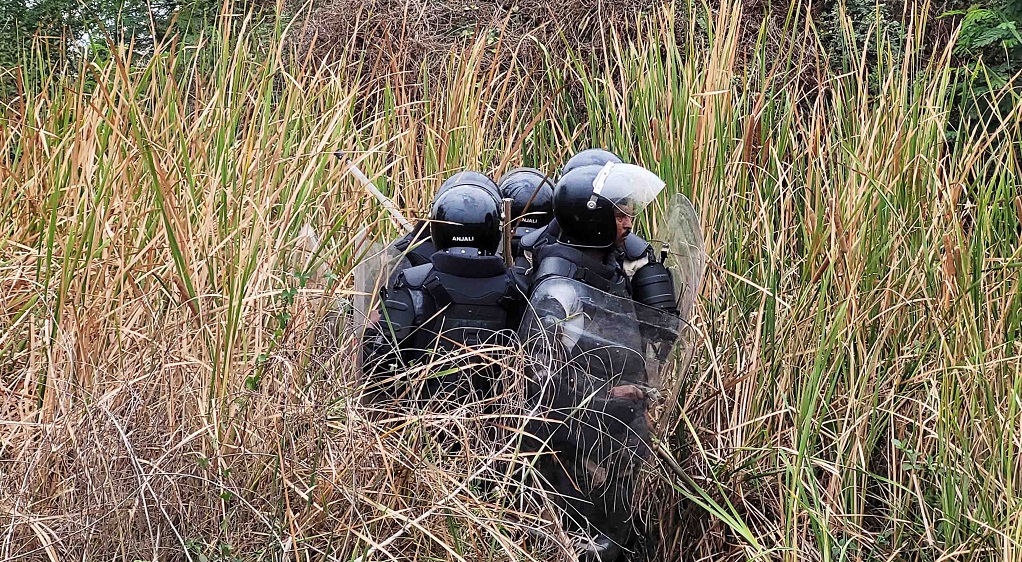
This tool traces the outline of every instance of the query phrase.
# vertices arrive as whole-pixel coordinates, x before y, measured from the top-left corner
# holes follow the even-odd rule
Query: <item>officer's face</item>
[[[615,214],[617,229],[617,234],[616,245],[621,246],[632,229],[632,221],[631,208],[628,207],[624,209],[615,209]]]

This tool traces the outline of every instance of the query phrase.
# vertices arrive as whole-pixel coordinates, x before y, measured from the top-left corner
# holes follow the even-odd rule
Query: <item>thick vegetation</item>
[[[344,150],[411,214],[420,214],[443,177],[466,166],[498,174],[522,162],[554,172],[567,154],[592,145],[606,146],[655,171],[698,206],[709,264],[692,326],[694,361],[669,373],[670,404],[657,419],[663,453],[648,465],[642,510],[650,560],[1010,560],[1022,554],[1022,401],[1022,104],[1011,80],[976,82],[987,67],[961,63],[961,25],[935,43],[924,10],[896,33],[861,25],[839,5],[832,15],[842,54],[798,10],[783,19],[783,33],[764,32],[753,46],[742,45],[743,4],[726,2],[713,11],[664,9],[638,19],[631,39],[603,27],[599,51],[544,44],[537,59],[514,56],[533,38],[506,41],[499,27],[482,30],[410,74],[401,58],[389,73],[351,42],[332,65],[310,64],[285,36],[302,25],[226,17],[192,42],[156,42],[150,54],[115,48],[56,73],[51,52],[26,55],[0,122],[0,559],[137,560],[562,559],[561,540],[538,505],[521,502],[499,467],[515,462],[512,407],[488,421],[472,406],[441,415],[380,416],[359,403],[354,342],[323,327],[350,296],[360,228],[381,240],[395,235],[393,226],[332,155]],[[642,228],[654,240],[659,209],[653,208]],[[453,452],[440,446],[446,434],[469,445]],[[516,379],[518,362],[508,358],[507,377]]]

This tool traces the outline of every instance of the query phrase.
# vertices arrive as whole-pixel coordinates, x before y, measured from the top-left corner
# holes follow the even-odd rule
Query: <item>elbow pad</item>
[[[394,290],[384,301],[380,311],[380,325],[379,329],[385,337],[392,337],[399,344],[408,337],[417,324],[418,311],[415,305],[415,300],[409,290]]]
[[[370,392],[396,396],[398,387],[395,377],[395,371],[406,359],[407,338],[415,328],[416,319],[413,294],[405,288],[389,292],[379,310],[381,316],[378,323],[367,328],[362,343],[361,367],[363,376],[369,384]]]
[[[678,315],[677,304],[675,299],[674,284],[670,271],[661,263],[652,261],[639,268],[633,275],[631,280],[633,299],[647,306],[665,311],[675,315]]]

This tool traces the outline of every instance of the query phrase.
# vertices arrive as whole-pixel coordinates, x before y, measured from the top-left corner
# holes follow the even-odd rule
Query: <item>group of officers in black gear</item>
[[[527,428],[525,448],[540,452],[537,468],[563,515],[565,527],[589,537],[580,559],[607,561],[622,559],[635,539],[631,499],[642,460],[650,455],[648,409],[658,393],[649,381],[641,353],[591,336],[606,328],[637,337],[636,349],[656,340],[659,332],[677,333],[677,307],[676,293],[671,273],[649,243],[631,231],[633,219],[664,187],[659,177],[644,168],[626,163],[608,150],[590,148],[567,160],[555,181],[534,167],[509,170],[496,184],[483,173],[468,171],[453,175],[441,185],[432,203],[428,219],[391,245],[408,262],[390,277],[363,340],[363,370],[383,399],[409,401],[491,394],[494,378],[479,374],[468,377],[458,370],[412,382],[400,374],[440,353],[532,341],[535,363],[527,372],[529,401],[543,413]],[[627,311],[586,311],[599,298],[631,303]],[[514,225],[509,245],[502,240],[504,220]],[[665,345],[652,351],[660,359],[673,342],[664,337]],[[503,200],[512,200],[510,216],[503,216]],[[585,328],[581,321],[603,326]]]

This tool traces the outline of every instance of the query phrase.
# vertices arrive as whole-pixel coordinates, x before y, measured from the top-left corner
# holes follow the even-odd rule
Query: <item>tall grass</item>
[[[781,49],[739,45],[740,3],[727,3],[702,19],[667,10],[650,16],[638,41],[626,41],[605,28],[607,50],[548,60],[540,71],[517,64],[514,44],[482,37],[449,54],[444,76],[377,73],[349,47],[343,66],[303,67],[280,39],[286,26],[226,20],[195,47],[168,42],[143,61],[127,50],[66,75],[48,74],[4,107],[0,132],[0,386],[0,498],[3,559],[350,559],[554,559],[557,537],[536,506],[515,505],[513,492],[479,489],[473,475],[500,482],[494,461],[515,458],[497,442],[444,456],[436,435],[460,427],[462,438],[485,444],[474,409],[443,419],[414,415],[384,423],[359,402],[352,341],[326,342],[318,326],[353,289],[349,273],[358,256],[354,235],[364,224],[380,239],[396,230],[331,155],[344,149],[412,214],[421,214],[443,177],[467,166],[497,174],[524,161],[553,171],[566,154],[600,144],[654,170],[694,201],[701,215],[709,263],[695,319],[696,364],[667,381],[679,394],[658,420],[664,451],[678,463],[650,463],[645,514],[649,559],[1008,560],[1020,555],[1020,267],[1022,110],[1016,100],[1011,111],[949,138],[952,92],[961,82],[945,45],[929,60],[919,56],[925,21],[915,18],[902,44],[883,36],[864,38],[880,55],[878,63],[829,64],[803,14],[793,10]],[[321,237],[311,262],[302,227],[308,223]],[[654,208],[643,225],[652,240],[661,210]]]

